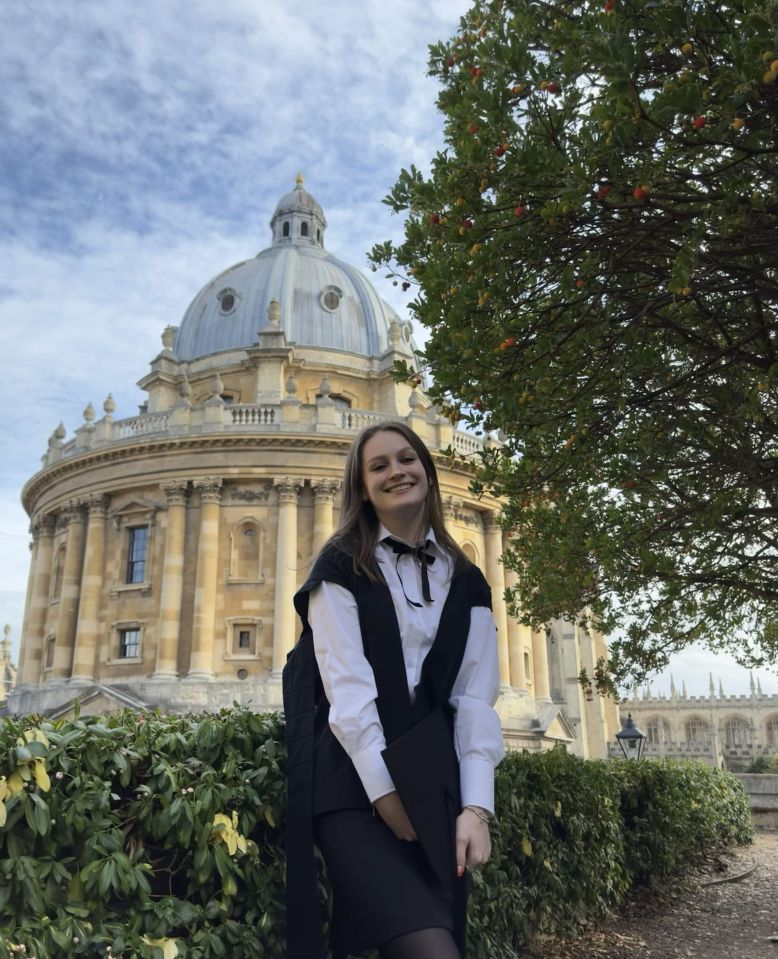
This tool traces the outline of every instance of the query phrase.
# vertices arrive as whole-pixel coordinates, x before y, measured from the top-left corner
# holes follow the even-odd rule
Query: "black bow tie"
[[[419,561],[421,567],[422,593],[425,602],[429,603],[433,602],[430,591],[428,572],[427,567],[435,562],[435,556],[426,551],[430,541],[426,541],[424,545],[413,547],[403,542],[388,537],[383,541],[392,547],[393,552],[398,555],[398,562],[400,555],[411,554]],[[417,607],[422,606],[408,597],[401,580],[400,580],[406,600],[410,605]]]

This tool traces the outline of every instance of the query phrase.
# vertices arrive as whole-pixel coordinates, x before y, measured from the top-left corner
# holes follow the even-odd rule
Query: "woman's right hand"
[[[382,819],[398,839],[406,841],[415,841],[417,837],[412,825],[397,791],[393,791],[374,801],[373,806]]]

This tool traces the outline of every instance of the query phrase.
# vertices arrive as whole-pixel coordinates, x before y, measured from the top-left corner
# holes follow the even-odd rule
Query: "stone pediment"
[[[547,705],[540,705],[532,725],[534,734],[559,742],[572,742],[576,737],[576,733],[568,716],[564,706],[552,703]]]
[[[80,715],[101,715],[122,709],[129,708],[139,711],[149,709],[150,705],[117,688],[100,684],[84,687],[80,693],[61,704],[44,711],[44,715],[50,719],[57,719],[74,715],[76,702],[78,702]]]

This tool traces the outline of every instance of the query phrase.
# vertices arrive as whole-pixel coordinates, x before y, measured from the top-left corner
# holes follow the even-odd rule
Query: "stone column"
[[[515,689],[526,693],[526,674],[524,656],[525,645],[531,642],[531,632],[529,627],[522,625],[515,617],[508,615],[508,636],[510,679],[510,685]],[[506,587],[513,590],[517,582],[517,573],[511,569],[505,569]]]
[[[278,519],[274,611],[273,654],[272,672],[278,676],[283,668],[288,653],[293,647],[295,640],[296,615],[293,605],[293,599],[297,584],[297,514],[299,483],[295,478],[279,477],[274,480],[278,498]]]
[[[510,687],[510,672],[507,613],[504,595],[505,586],[504,569],[500,562],[502,551],[502,532],[495,513],[488,513],[484,515],[486,565],[486,576],[492,591],[492,604],[497,630],[500,683],[502,687]]]
[[[95,662],[99,639],[99,617],[103,586],[107,497],[98,493],[87,500],[88,514],[85,550],[81,583],[81,593],[74,647],[71,683],[94,683]]]
[[[51,680],[63,680],[69,678],[71,673],[79,604],[84,538],[84,514],[80,504],[74,504],[68,512],[62,517],[62,521],[67,524],[67,537],[63,575],[56,629],[56,639],[53,666],[50,675]]]
[[[607,732],[605,710],[605,699],[595,691],[591,699],[583,698],[583,712],[586,718],[587,743],[588,749],[584,758],[607,759]],[[593,683],[596,663],[595,639],[587,629],[575,627],[575,636],[579,646],[581,666],[585,669]],[[578,689],[582,691],[579,683]]]
[[[547,643],[545,630],[532,630],[533,663],[534,695],[535,701],[542,700],[550,701],[550,691]]]
[[[22,632],[20,648],[21,652],[18,676],[18,686],[37,685],[41,678],[44,636],[49,600],[53,539],[56,522],[52,515],[45,515],[32,524],[33,544],[33,553],[31,558],[30,581],[24,626]]]
[[[314,557],[318,554],[324,544],[333,533],[334,523],[334,516],[333,512],[335,495],[339,488],[340,482],[326,479],[312,481],[312,487],[314,494],[314,517],[312,550]]]
[[[158,638],[156,665],[152,679],[165,680],[178,679],[178,651],[180,636],[180,626],[184,579],[184,563],[186,506],[188,490],[188,482],[184,480],[174,480],[160,484],[167,500],[167,518],[160,595]]]
[[[218,477],[206,477],[193,482],[194,489],[199,491],[201,499],[200,527],[198,544],[194,602],[193,628],[189,670],[186,679],[201,681],[213,678],[214,635],[215,608],[217,591],[219,530],[222,479]]]

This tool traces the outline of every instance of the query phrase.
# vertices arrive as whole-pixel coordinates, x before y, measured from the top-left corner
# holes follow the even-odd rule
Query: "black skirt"
[[[346,809],[315,816],[314,825],[316,840],[324,858],[333,893],[333,913],[330,939],[334,959],[341,959],[387,942],[399,936],[425,928],[441,927],[453,932],[456,927],[454,902],[446,899],[436,890],[434,878],[418,843],[398,840],[377,813],[364,809]]]

